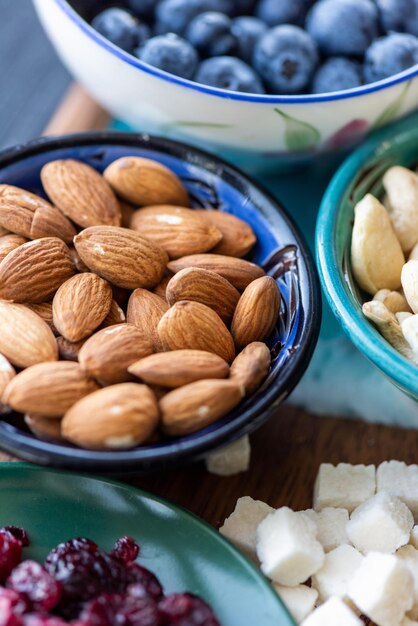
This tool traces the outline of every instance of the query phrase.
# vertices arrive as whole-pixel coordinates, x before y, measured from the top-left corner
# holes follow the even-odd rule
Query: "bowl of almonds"
[[[262,424],[297,384],[310,359],[320,323],[319,296],[311,258],[300,235],[282,208],[245,176],[222,161],[185,145],[144,135],[108,132],[44,139],[0,154],[0,375],[1,396],[0,447],[25,459],[58,466],[107,471],[145,471],[204,456],[209,450],[232,441]]]

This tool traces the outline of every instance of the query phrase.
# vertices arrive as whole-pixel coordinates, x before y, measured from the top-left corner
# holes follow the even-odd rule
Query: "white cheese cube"
[[[256,549],[256,530],[261,521],[268,515],[274,511],[274,509],[262,501],[255,500],[248,496],[238,498],[234,512],[225,520],[223,525],[218,531],[233,543],[248,556],[257,562]]]
[[[381,464],[377,470],[377,492],[384,491],[400,498],[409,508],[418,522],[418,465],[411,465],[407,466],[405,463],[397,461],[389,461]]]
[[[342,508],[347,509],[350,513],[362,503],[374,495],[376,490],[375,473],[375,465],[353,465],[341,463],[336,466],[329,464],[322,464],[319,469],[314,488],[314,510],[319,511],[327,507]]]
[[[324,565],[317,573],[312,576],[312,585],[318,592],[320,601],[324,602],[333,596],[339,597],[344,600],[347,599],[348,586],[358,568],[361,564],[363,559],[363,555],[350,545],[342,545],[325,555]]]
[[[415,525],[412,530],[411,533],[410,541],[411,545],[418,549],[418,525]]]
[[[394,553],[399,547],[408,544],[413,523],[413,517],[406,505],[397,498],[382,491],[361,505],[351,514],[351,518],[346,527],[348,538],[355,548],[366,554],[373,551],[387,553]]]
[[[397,551],[396,556],[402,560],[409,570],[413,578],[414,582],[414,604],[409,614],[409,615],[415,619],[418,619],[418,550],[411,546],[412,545],[408,545],[401,548]]]
[[[295,586],[304,582],[322,567],[324,559],[324,552],[322,546],[316,539],[317,529],[315,522],[311,520],[308,515],[297,513],[284,506],[268,516],[262,521],[257,530],[257,555],[261,563],[261,569],[270,579],[284,586]]]
[[[412,577],[406,565],[394,555],[375,553],[369,553],[363,560],[356,572],[348,588],[348,596],[360,610],[378,626],[398,626],[405,615],[412,608],[414,586]]]
[[[349,520],[349,515],[347,509],[326,507],[319,512],[310,509],[303,512],[309,515],[316,522],[318,530],[317,538],[323,547],[325,552],[328,552],[343,544],[348,544],[349,542],[346,532],[346,526]]]
[[[249,470],[251,449],[248,434],[230,445],[212,453],[206,457],[205,462],[207,471],[213,474],[221,476],[231,476]]]
[[[315,610],[302,624],[302,626],[364,626],[363,623],[343,601],[338,598],[332,598]]]
[[[318,593],[316,590],[304,585],[299,585],[295,587],[286,587],[273,583],[273,585],[278,594],[297,624],[300,624],[314,609],[318,597]]]

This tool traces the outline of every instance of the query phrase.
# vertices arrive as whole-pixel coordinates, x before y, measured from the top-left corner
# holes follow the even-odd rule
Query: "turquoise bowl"
[[[382,196],[382,177],[386,170],[396,164],[414,168],[418,165],[418,134],[417,117],[410,118],[389,129],[384,130],[368,141],[348,158],[334,176],[324,196],[318,217],[316,235],[316,250],[318,267],[323,289],[330,306],[344,330],[359,350],[373,363],[399,388],[414,399],[418,400],[418,368],[401,355],[382,337],[374,326],[364,317],[361,307],[364,301],[364,295],[355,283],[351,269],[350,250],[355,204],[367,193]]]

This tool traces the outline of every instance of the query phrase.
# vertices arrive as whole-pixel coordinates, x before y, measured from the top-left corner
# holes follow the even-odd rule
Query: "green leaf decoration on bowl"
[[[288,149],[292,151],[306,151],[315,148],[319,143],[321,138],[321,134],[315,127],[308,123],[300,120],[291,116],[276,107],[274,110],[283,120],[285,124],[285,142]]]
[[[372,127],[373,131],[374,130],[383,126],[387,124],[393,120],[398,114],[411,84],[411,81],[408,81],[401,92],[393,102],[385,108],[375,121]]]

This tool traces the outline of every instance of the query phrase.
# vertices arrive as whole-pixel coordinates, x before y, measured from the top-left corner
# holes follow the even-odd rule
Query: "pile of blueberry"
[[[320,93],[340,91],[381,80],[401,72],[418,63],[418,0],[125,0],[123,7],[106,8],[92,20],[92,26],[110,41],[147,63],[172,74],[217,88],[242,92],[281,94]]]

